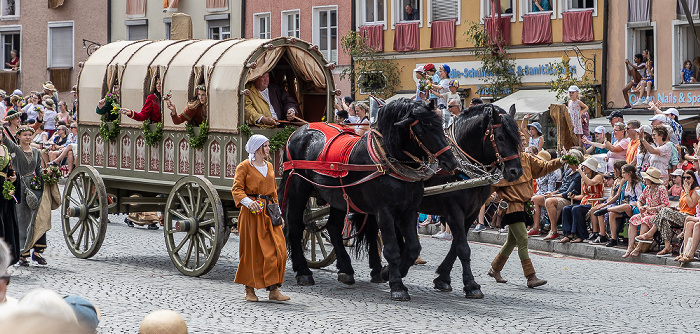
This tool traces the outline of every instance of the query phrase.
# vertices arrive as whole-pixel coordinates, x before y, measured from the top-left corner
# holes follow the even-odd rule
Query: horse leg
[[[311,192],[311,187],[307,184],[303,183],[299,177],[287,179],[287,182],[290,182],[288,190],[296,195],[286,197],[285,214],[288,230],[287,238],[292,262],[292,268],[296,273],[297,284],[304,286],[315,284],[311,271],[309,268],[303,251],[302,244],[305,228],[305,224],[303,220],[304,211]]]
[[[403,236],[404,246],[401,255],[401,262],[400,269],[401,277],[404,278],[407,274],[411,266],[413,266],[421,251],[421,246],[419,241],[415,224],[418,215],[417,211],[411,211],[402,216],[398,222],[398,226],[402,236]],[[410,222],[408,224],[404,222]]]
[[[480,289],[480,285],[476,283],[471,269],[471,251],[467,239],[466,222],[470,222],[474,220],[479,212],[471,214],[466,220],[460,220],[456,224],[450,225],[453,235],[453,244],[456,245],[455,249],[461,262],[463,271],[462,275],[463,279],[465,297],[471,299],[480,299],[484,297],[483,293]]]
[[[446,292],[447,291],[452,291],[451,282],[451,277],[450,277],[452,268],[457,256],[456,253],[456,240],[453,233],[453,239],[449,250],[446,256],[443,261],[436,270],[437,275],[439,276],[434,279],[434,288],[437,290]],[[450,224],[450,228],[452,229],[452,225]]]
[[[372,283],[384,283],[388,280],[383,279],[381,274],[382,272],[381,256],[379,246],[379,238],[378,232],[379,232],[376,220],[373,215],[367,215],[367,221],[365,224],[364,231],[367,244],[367,248],[369,264],[371,270],[370,274]]]
[[[391,293],[391,300],[406,301],[410,300],[410,296],[407,291],[407,289],[403,283],[399,269],[401,257],[396,237],[396,233],[394,225],[394,216],[386,207],[378,211],[377,218],[379,227],[382,232],[382,238],[384,243],[383,254],[388,263],[389,282]]]
[[[350,285],[355,284],[354,271],[351,264],[351,260],[344,246],[342,235],[346,212],[338,209],[336,209],[331,207],[327,225],[326,226],[333,246],[336,254],[336,266],[338,270],[338,281],[345,284]]]

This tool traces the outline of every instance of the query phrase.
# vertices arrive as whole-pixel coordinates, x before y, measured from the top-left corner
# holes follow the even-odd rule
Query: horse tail
[[[362,214],[354,213],[349,218],[352,226],[356,232],[354,246],[356,258],[361,256],[359,255],[364,255],[366,252],[373,251],[378,244],[378,227],[375,215]]]

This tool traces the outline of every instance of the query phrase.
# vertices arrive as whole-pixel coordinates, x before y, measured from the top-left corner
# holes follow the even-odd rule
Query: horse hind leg
[[[409,301],[410,299],[406,286],[403,284],[400,269],[401,253],[397,242],[396,233],[394,225],[394,215],[385,208],[379,211],[377,218],[379,227],[382,233],[382,238],[384,243],[383,254],[388,263],[388,275],[391,294],[391,299],[398,301]]]
[[[291,178],[286,180],[291,183],[289,186],[289,192],[294,194],[294,196],[287,196],[284,214],[286,218],[288,231],[287,236],[288,246],[292,263],[292,268],[296,273],[297,284],[303,286],[314,285],[315,283],[311,271],[308,266],[302,246],[302,241],[304,236],[305,226],[303,218],[305,208],[311,193],[311,187],[301,182],[300,178]]]
[[[336,266],[338,270],[338,281],[345,284],[350,285],[355,284],[354,273],[350,257],[344,246],[342,234],[345,220],[345,211],[333,208],[331,208],[328,220],[326,227],[336,254]]]
[[[366,246],[368,254],[368,259],[369,263],[371,280],[372,283],[384,283],[388,281],[382,278],[382,273],[381,254],[379,232],[375,216],[369,215],[365,224],[364,231],[367,245]]]

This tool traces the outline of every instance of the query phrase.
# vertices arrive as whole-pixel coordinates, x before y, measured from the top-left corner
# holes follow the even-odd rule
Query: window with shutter
[[[430,21],[436,21],[445,20],[458,19],[459,13],[459,0],[432,0],[431,9],[431,13],[432,13]]]
[[[74,46],[73,27],[72,23],[61,23],[55,24],[49,23],[49,61],[48,68],[65,67],[73,67],[73,54]]]
[[[127,26],[127,39],[131,41],[135,41],[144,39],[148,39],[148,27],[147,23],[142,25],[131,25]]]

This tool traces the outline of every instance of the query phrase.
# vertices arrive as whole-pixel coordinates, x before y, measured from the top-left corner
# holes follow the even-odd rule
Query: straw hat
[[[541,150],[536,156],[545,161],[550,161],[552,158],[550,153],[544,150]]]
[[[49,99],[44,100],[42,103],[44,107],[48,108],[53,110],[55,107],[55,105],[53,100],[49,98]]]
[[[594,172],[597,172],[599,165],[596,159],[591,157],[587,159],[582,163],[581,162],[581,166],[585,166]]]
[[[56,90],[54,85],[50,82],[47,82],[42,85],[43,89],[52,91],[53,92],[57,91]]]
[[[187,326],[185,321],[177,312],[170,310],[158,310],[152,312],[145,316],[141,323],[139,333],[142,334],[160,334],[164,333],[173,334],[187,334],[188,332]]]
[[[682,168],[681,170],[680,168],[675,170],[669,175],[678,176],[682,176],[683,172],[684,172]]]
[[[649,167],[646,172],[641,172],[642,179],[643,178],[649,180],[654,183],[657,184],[662,184],[663,180],[660,179],[661,175],[661,171],[654,167]]]

